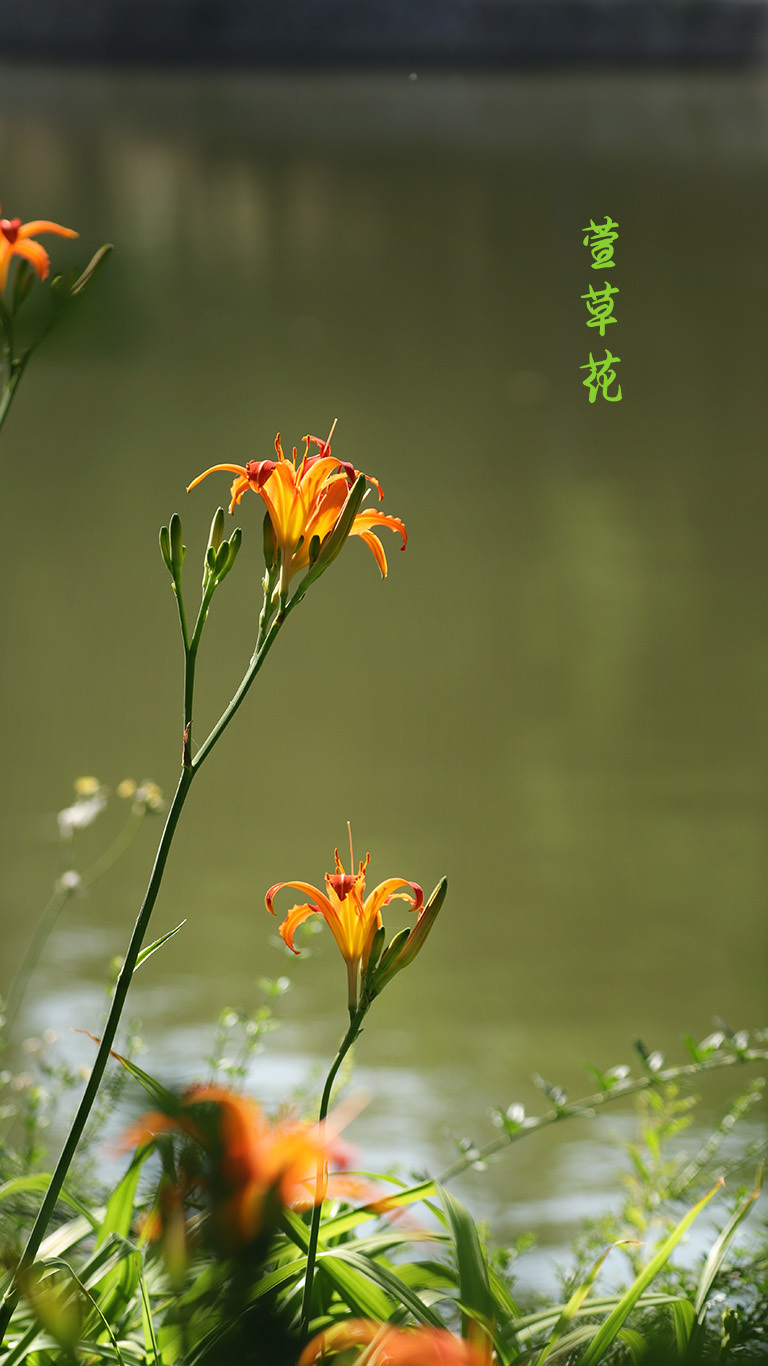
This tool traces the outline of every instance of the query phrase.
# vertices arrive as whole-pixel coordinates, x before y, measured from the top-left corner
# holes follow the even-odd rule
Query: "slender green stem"
[[[9,410],[19,380],[21,376],[21,370],[15,370],[9,358],[9,372],[8,381],[4,389],[0,403],[0,428],[1,428]]]
[[[190,644],[181,581],[180,577],[173,580],[174,595],[176,599],[179,618],[185,655],[185,659],[188,659]],[[185,711],[186,709],[186,687],[185,685]]]
[[[0,402],[0,429],[9,410],[12,399],[15,386],[9,382],[4,389]]]
[[[51,1217],[98,1091],[115,1037],[136,963],[160,887],[166,862],[180,814],[194,775],[194,769],[183,768],[168,814],[143,902],[137,918],[123,965],[116,984],[110,1009],[92,1070],[51,1181],[23,1252],[14,1278],[0,1306],[0,1339],[1,1343],[17,1301],[19,1280],[34,1261]]]
[[[323,1122],[327,1115],[333,1086],[340,1067],[347,1053],[360,1034],[363,1020],[368,1008],[368,1002],[364,1001],[355,1009],[350,1006],[350,1024],[327,1076],[321,1100],[319,1115],[319,1123]],[[322,1199],[317,1198],[312,1211],[301,1314],[300,1332],[302,1337],[306,1337],[308,1332],[311,1304],[311,1299],[322,1210]],[[316,1198],[318,1197],[324,1169],[324,1160],[321,1156],[318,1165]]]
[[[203,630],[216,586],[216,579],[211,579],[204,590],[191,640],[188,641],[186,622],[182,597],[178,595],[179,607],[182,624],[182,632],[185,644],[184,724],[185,731],[192,721],[192,715],[197,655]]]
[[[619,1082],[609,1090],[588,1096],[570,1104],[560,1106],[544,1115],[522,1121],[518,1127],[511,1128],[502,1135],[451,1164],[437,1179],[441,1183],[454,1178],[477,1163],[495,1154],[507,1146],[562,1120],[575,1117],[588,1117],[596,1110],[609,1103],[667,1083],[697,1076],[704,1072],[757,1061],[768,1062],[768,1049],[744,1049],[725,1054],[721,1052],[701,1061],[657,1071],[642,1077]]]
[[[0,402],[0,429],[3,424],[8,412],[17,387],[20,381],[29,358],[34,347],[30,347],[21,357],[14,360],[10,351],[7,352],[8,380]]]
[[[193,763],[185,740],[183,764],[176,791],[168,813],[145,896],[135,924],[125,959],[119,976],[93,1068],[52,1178],[13,1279],[0,1305],[0,1347],[18,1299],[20,1279],[36,1257],[97,1094],[121,1017],[131,980],[160,887],[168,855],[181,811],[195,773],[218,740],[246,696],[284,622],[298,599],[293,599],[277,615],[268,630],[269,613],[262,614],[256,648],[240,685],[231,701],[205,741]],[[185,647],[185,671],[184,686],[186,730],[191,721],[196,651],[205,617],[202,603],[193,641],[188,643],[183,606],[180,600],[180,616]],[[350,1036],[344,1052],[353,1040]]]
[[[279,612],[268,629],[266,629],[266,619],[261,622],[256,648],[252,656],[247,670],[234,696],[200,748],[193,762],[193,767],[196,771],[204,761],[232,719],[242,703],[257,675],[282,626],[293,608],[295,600],[291,599],[284,612]]]

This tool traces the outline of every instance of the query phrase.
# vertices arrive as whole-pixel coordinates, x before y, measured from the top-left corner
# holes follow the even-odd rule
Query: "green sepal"
[[[317,535],[315,535],[311,538],[309,550],[309,567],[312,568],[316,562],[320,551],[321,543],[321,538]]]

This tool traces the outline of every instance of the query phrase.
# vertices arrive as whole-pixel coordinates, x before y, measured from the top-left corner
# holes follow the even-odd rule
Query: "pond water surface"
[[[268,458],[278,428],[289,446],[340,419],[333,451],[381,480],[387,509],[407,522],[407,553],[386,533],[391,575],[383,584],[364,544],[352,543],[286,628],[257,686],[192,791],[156,911],[153,936],[187,918],[183,931],[137,976],[130,1003],[148,1045],[142,1064],[166,1078],[193,1079],[222,1005],[255,1009],[258,977],[285,971],[263,895],[278,880],[320,882],[351,821],[358,854],[371,850],[371,884],[395,874],[431,887],[447,873],[450,896],[424,953],[377,1004],[357,1051],[357,1078],[371,1098],[351,1133],[369,1162],[439,1170],[453,1159],[451,1132],[488,1139],[492,1105],[543,1107],[530,1075],[536,1071],[579,1095],[592,1089],[582,1063],[630,1063],[635,1036],[682,1062],[681,1034],[706,1035],[716,1014],[741,1027],[765,1017],[768,761],[766,264],[768,92],[765,75],[226,76],[14,69],[0,80],[0,193],[4,214],[50,218],[80,229],[76,247],[50,240],[60,267],[112,240],[115,258],[71,327],[50,341],[26,377],[2,437],[2,695],[5,784],[0,823],[2,987],[11,975],[55,873],[55,818],[78,774],[93,773],[113,789],[128,774],[173,788],[180,742],[180,652],[173,604],[156,532],[174,510],[183,514],[190,584],[226,474],[185,495],[185,484],[210,464]],[[522,1276],[542,1282],[573,1225],[619,1197],[609,1118],[532,1138],[459,1187],[502,1237],[534,1226],[542,1247]],[[124,948],[150,863],[158,826],[144,831],[114,874],[67,908],[35,977],[19,1038],[55,1027],[67,1054],[88,1060],[90,1045],[68,1027],[99,1030],[107,963]],[[329,933],[320,933],[278,1011],[284,1023],[251,1067],[250,1088],[272,1105],[325,1069],[345,1024],[345,971]],[[199,666],[200,732],[230,697],[253,647],[259,601],[261,510],[249,496],[239,511],[245,539],[238,565],[215,602]],[[581,229],[609,214],[617,221],[615,318],[603,341],[585,327],[589,259]],[[607,345],[621,360],[622,402],[589,404],[580,366]],[[79,842],[83,867],[118,827],[109,811]],[[739,1085],[729,1076],[708,1086],[702,1123]]]

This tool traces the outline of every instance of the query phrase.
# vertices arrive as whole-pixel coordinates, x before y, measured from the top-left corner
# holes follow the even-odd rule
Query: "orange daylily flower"
[[[188,492],[210,474],[217,471],[230,471],[237,476],[232,484],[229,512],[233,513],[244,493],[250,489],[258,493],[267,508],[281,559],[280,592],[284,594],[292,577],[309,564],[310,548],[315,538],[322,544],[334,529],[350,489],[360,473],[351,464],[339,461],[331,455],[330,443],[313,436],[304,436],[305,451],[299,464],[295,446],[291,460],[284,457],[279,432],[274,442],[278,460],[250,461],[247,465],[219,464],[205,471],[188,486]],[[401,534],[403,550],[407,541],[405,526],[400,519],[374,510],[366,510],[355,516],[349,535],[359,535],[372,551],[383,577],[387,575],[387,556],[374,528],[385,527]],[[366,479],[378,489],[380,499],[384,496],[377,480],[366,474]],[[318,454],[309,455],[311,443],[318,447]]]
[[[31,265],[40,279],[44,280],[49,273],[50,263],[48,254],[40,244],[32,239],[42,233],[52,233],[62,237],[74,238],[78,236],[77,232],[47,220],[37,220],[22,224],[20,219],[16,218],[10,220],[0,218],[0,293],[4,290],[12,257],[17,256],[27,260]]]
[[[261,1232],[274,1226],[283,1207],[305,1208],[332,1197],[368,1198],[370,1185],[328,1170],[329,1164],[346,1165],[350,1148],[339,1139],[339,1111],[322,1123],[311,1124],[289,1119],[273,1126],[254,1100],[218,1085],[196,1085],[186,1092],[175,1115],[159,1111],[146,1114],[125,1134],[122,1147],[143,1146],[164,1133],[179,1133],[193,1140],[202,1148],[204,1161],[196,1168],[190,1164],[177,1191],[169,1193],[166,1178],[161,1189],[162,1200],[145,1227],[145,1236],[158,1237],[164,1233],[166,1220],[195,1187],[201,1188],[209,1200],[215,1241],[227,1255],[248,1246]]]
[[[275,884],[266,895],[266,907],[274,915],[273,897],[284,887],[292,887],[313,898],[310,902],[293,905],[278,930],[289,949],[298,954],[293,941],[294,930],[312,915],[319,914],[326,920],[347,965],[348,979],[348,1002],[351,1010],[357,1006],[359,972],[365,973],[374,937],[382,923],[381,909],[393,900],[400,899],[409,903],[411,910],[422,912],[423,890],[418,884],[399,878],[385,880],[365,897],[365,877],[370,855],[360,862],[358,872],[348,874],[344,871],[337,848],[335,852],[335,872],[325,875],[326,895],[312,884],[296,881]],[[398,889],[409,887],[413,895]]]
[[[354,1346],[364,1347],[365,1366],[491,1366],[492,1359],[489,1346],[457,1338],[449,1330],[428,1327],[400,1328],[364,1319],[351,1319],[327,1328],[310,1341],[299,1358],[298,1366],[312,1366]]]

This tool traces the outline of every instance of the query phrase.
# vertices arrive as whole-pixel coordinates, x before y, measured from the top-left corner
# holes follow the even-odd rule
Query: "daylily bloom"
[[[365,1366],[491,1366],[490,1347],[453,1336],[448,1330],[428,1327],[400,1328],[364,1319],[351,1319],[330,1327],[311,1340],[300,1356],[298,1366],[314,1366],[343,1351],[356,1346],[364,1347]]]
[[[266,895],[266,907],[274,915],[273,897],[284,887],[294,888],[312,897],[311,901],[292,906],[278,931],[289,949],[298,954],[293,941],[294,930],[312,915],[318,914],[326,920],[347,965],[348,981],[348,1002],[351,1010],[357,1007],[359,973],[365,973],[376,932],[382,923],[381,909],[394,900],[405,900],[412,910],[420,912],[423,905],[423,890],[418,884],[399,878],[384,880],[365,898],[365,877],[370,855],[360,862],[358,872],[348,874],[344,871],[337,848],[335,852],[335,872],[325,875],[326,895],[312,884],[296,881],[275,884]],[[413,895],[398,889],[409,887]]]
[[[254,1101],[222,1086],[200,1085],[188,1089],[175,1113],[153,1112],[144,1115],[126,1134],[122,1146],[143,1146],[163,1134],[181,1134],[194,1141],[202,1150],[203,1161],[196,1169],[193,1163],[175,1192],[169,1192],[166,1177],[160,1191],[162,1198],[144,1233],[151,1237],[161,1236],[173,1210],[183,1203],[193,1188],[200,1187],[209,1199],[214,1235],[219,1248],[229,1255],[251,1244],[262,1231],[272,1229],[283,1207],[307,1208],[331,1196],[367,1197],[371,1187],[328,1170],[330,1162],[342,1167],[348,1161],[349,1149],[339,1138],[339,1111],[319,1125],[290,1120],[272,1125]]]
[[[188,486],[188,492],[210,474],[217,471],[230,471],[237,476],[232,484],[229,512],[233,513],[244,493],[250,489],[258,493],[267,508],[280,557],[280,593],[284,595],[292,576],[309,565],[310,549],[313,542],[321,546],[334,529],[348,494],[359,473],[351,464],[339,461],[332,456],[330,443],[313,436],[305,436],[305,451],[299,464],[296,447],[290,460],[284,456],[279,432],[274,442],[278,460],[250,461],[247,465],[219,464],[205,471]],[[408,539],[401,519],[370,509],[357,514],[348,534],[361,536],[372,552],[383,577],[387,575],[387,561],[383,547],[373,528],[385,527],[401,534],[403,550]],[[366,479],[378,489],[380,500],[383,495],[377,480],[366,474]],[[318,447],[318,454],[309,455],[310,443]]]
[[[48,254],[40,244],[31,239],[43,233],[52,233],[63,237],[74,238],[78,236],[77,232],[47,220],[37,220],[22,224],[20,218],[8,219],[0,218],[0,293],[4,290],[12,257],[17,256],[27,260],[42,281],[49,274],[50,262]]]

